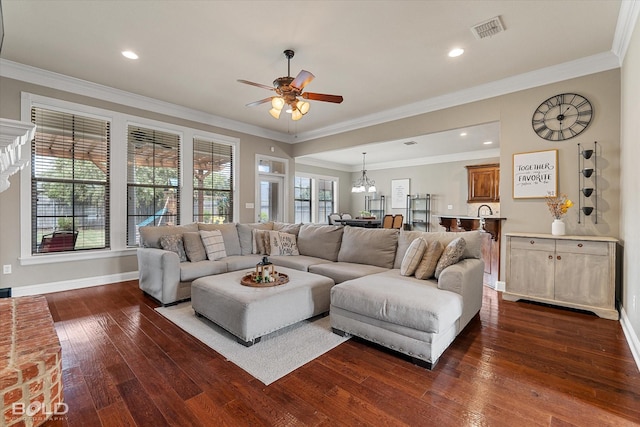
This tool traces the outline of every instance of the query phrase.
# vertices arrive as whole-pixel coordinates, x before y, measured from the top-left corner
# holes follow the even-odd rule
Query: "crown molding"
[[[609,51],[572,61],[540,69],[481,85],[380,112],[361,117],[354,120],[346,121],[312,131],[300,133],[296,139],[296,143],[302,142],[342,133],[435,111],[541,86],[600,72],[606,71],[620,67],[620,61],[613,51]]]
[[[489,149],[458,153],[444,155],[424,157],[378,163],[367,163],[367,171],[409,167],[462,161],[476,160],[500,157],[500,148]],[[348,165],[326,161],[308,157],[299,157],[295,159],[297,164],[319,167],[346,172],[359,172],[362,168],[358,165]]]
[[[6,77],[48,87],[163,114],[291,144],[312,140],[444,109],[578,77],[614,69],[620,67],[620,59],[613,50],[529,72],[481,85],[379,112],[311,131],[301,133],[295,136],[266,129],[151,98],[22,64],[0,58],[0,76]],[[626,34],[633,30],[633,26],[627,18],[619,34],[624,34],[627,40]],[[632,8],[637,16],[638,2],[634,0],[633,4],[628,6],[623,1],[623,6]],[[615,40],[623,40],[622,35]]]
[[[622,65],[636,24],[640,15],[640,1],[636,0],[632,0],[630,1],[622,1],[621,4],[616,29],[612,46],[612,51],[619,59],[620,66]]]
[[[229,119],[137,94],[38,68],[0,58],[0,76],[76,94],[145,110],[178,118],[192,121],[282,142],[291,142],[292,136],[284,133],[271,131],[260,127]]]

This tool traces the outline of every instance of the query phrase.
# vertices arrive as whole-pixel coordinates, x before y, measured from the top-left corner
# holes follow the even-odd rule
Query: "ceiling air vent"
[[[414,145],[418,143],[415,141],[407,141],[402,144],[406,145],[408,146],[410,145]]]
[[[481,39],[485,38],[490,37],[505,30],[505,29],[501,21],[500,16],[498,16],[486,21],[478,24],[472,27],[471,31],[477,39]]]

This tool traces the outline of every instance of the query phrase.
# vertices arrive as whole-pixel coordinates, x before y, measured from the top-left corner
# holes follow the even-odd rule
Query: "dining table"
[[[382,224],[381,219],[373,218],[359,218],[355,218],[334,220],[335,223],[357,227],[372,228],[380,228]]]

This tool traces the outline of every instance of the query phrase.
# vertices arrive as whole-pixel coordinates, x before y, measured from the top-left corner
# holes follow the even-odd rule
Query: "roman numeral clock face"
[[[587,128],[593,117],[593,109],[591,103],[581,95],[568,93],[554,96],[543,102],[535,111],[532,120],[532,125],[534,130],[541,138],[552,141],[558,141],[570,139],[580,134]]]

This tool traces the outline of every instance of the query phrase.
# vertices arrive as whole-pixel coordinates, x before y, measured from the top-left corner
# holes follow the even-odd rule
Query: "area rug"
[[[262,337],[261,341],[250,347],[246,347],[236,341],[233,335],[205,318],[195,316],[191,303],[188,302],[169,307],[161,307],[155,308],[159,313],[196,338],[265,384],[268,385],[339,345],[348,339],[331,332],[329,316],[310,321],[303,321]]]

